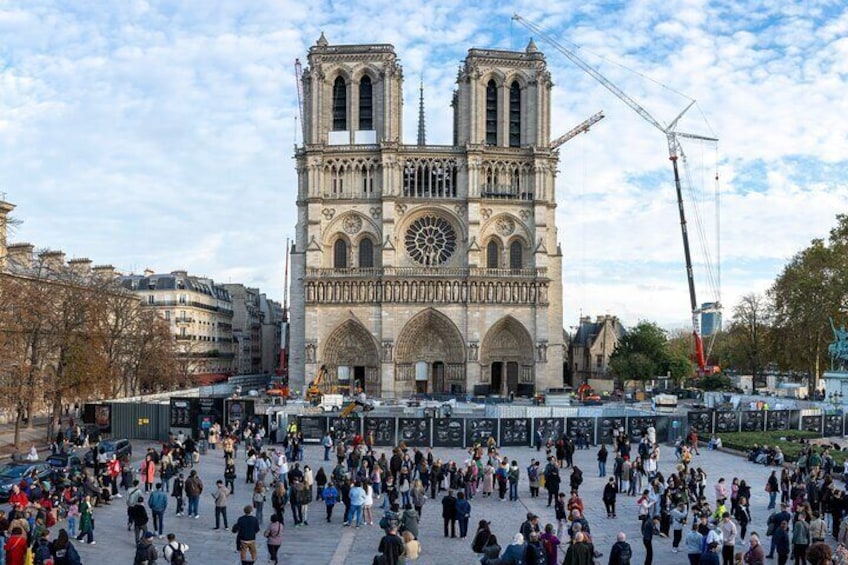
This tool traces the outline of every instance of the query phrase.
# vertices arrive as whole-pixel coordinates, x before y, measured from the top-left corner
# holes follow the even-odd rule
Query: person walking
[[[277,565],[277,555],[282,542],[282,538],[283,526],[276,513],[270,517],[270,523],[264,533],[266,540],[270,563]]]
[[[403,539],[398,535],[396,527],[391,527],[381,539],[378,549],[382,556],[384,565],[400,565],[401,559],[405,552],[405,547]]]
[[[334,507],[338,500],[339,493],[331,480],[327,485],[323,492],[323,497],[326,508],[326,521],[330,524]],[[282,515],[281,510],[278,514]],[[276,497],[276,490],[275,495]]]
[[[611,549],[608,565],[630,565],[632,556],[632,548],[626,540],[626,534],[620,531],[617,535],[617,540],[613,545]]]
[[[260,481],[255,483],[252,495],[252,501],[255,511],[257,519],[261,527],[263,521],[263,510],[266,499],[266,487],[264,482]]]
[[[520,473],[517,461],[513,460],[510,465],[507,475],[509,490],[509,501],[518,501],[518,484],[520,477]]]
[[[203,483],[197,474],[196,470],[192,470],[185,482],[185,492],[188,499],[188,517],[199,518],[199,500],[203,490]]]
[[[548,497],[547,506],[550,507],[552,503],[557,497],[559,493],[561,480],[558,467],[555,458],[552,456],[545,468],[544,474],[545,482],[545,487],[548,492]]]
[[[455,538],[456,536],[457,510],[457,499],[454,495],[454,490],[449,490],[447,495],[442,498],[442,513],[444,528],[444,537],[448,537],[448,531],[450,525],[450,537]]]
[[[256,536],[260,529],[258,521],[252,514],[253,508],[250,504],[244,507],[244,514],[237,521],[232,528],[232,532],[236,534],[236,539],[242,565],[246,565],[254,563],[257,557],[256,542]]]
[[[732,520],[729,512],[724,512],[722,516],[722,521],[720,525],[720,529],[723,541],[722,546],[722,565],[733,565],[736,541],[738,533],[736,525]]]
[[[778,557],[777,561],[778,565],[786,565],[790,555],[791,542],[789,528],[789,522],[783,519],[775,530],[772,539],[772,544],[777,553]]]
[[[154,532],[146,531],[136,545],[136,551],[134,559],[134,565],[154,565],[158,558],[158,553],[152,541],[155,536]]]
[[[167,542],[163,549],[163,556],[166,562],[172,565],[185,565],[186,561],[185,554],[189,551],[189,546],[176,540],[176,537],[174,533],[169,533],[167,536]]]
[[[810,544],[810,531],[808,523],[806,521],[806,515],[805,511],[801,510],[798,515],[793,527],[791,538],[793,546],[793,552],[795,565],[807,565],[806,556],[807,550]]]
[[[79,505],[80,519],[79,526],[79,533],[76,539],[80,542],[85,536],[87,544],[94,545],[96,542],[93,537],[94,523],[92,513],[92,505],[90,496],[85,496],[84,500]]]
[[[181,472],[177,476],[174,480],[171,486],[171,496],[176,499],[176,516],[184,516],[184,503],[185,481]]]
[[[215,493],[212,493],[215,507],[215,525],[214,530],[220,529],[221,518],[223,518],[224,529],[228,529],[227,508],[227,502],[230,492],[224,485],[223,481],[219,480],[216,483],[217,488]]]
[[[362,515],[363,509],[366,499],[366,492],[362,487],[362,483],[358,481],[354,483],[354,487],[350,491],[350,508],[345,520],[346,524],[353,526],[356,521],[355,527],[358,528],[362,526]]]
[[[139,544],[142,539],[143,535],[147,530],[147,525],[149,521],[149,517],[144,505],[144,499],[140,495],[136,500],[136,502],[130,509],[133,524],[135,544]]]
[[[703,550],[704,537],[699,528],[700,525],[697,520],[693,524],[684,541],[690,565],[700,565],[700,561]]]
[[[605,444],[602,444],[598,452],[597,457],[598,464],[599,470],[599,477],[606,477],[606,465],[608,460],[609,454]]]
[[[677,506],[670,511],[669,516],[673,534],[672,551],[675,553],[679,552],[679,546],[682,539],[682,535],[688,516],[688,512],[687,514],[685,504],[682,500]]]
[[[471,510],[470,502],[465,497],[464,491],[457,494],[457,499],[455,504],[456,510],[456,516],[459,523],[460,534],[460,538],[463,539],[467,537],[468,526]]]
[[[167,507],[168,499],[167,494],[163,491],[163,487],[162,483],[156,483],[154,492],[150,496],[148,500],[148,505],[151,510],[153,521],[153,529],[158,535],[159,539],[163,539],[163,528],[164,514]]]
[[[602,499],[606,510],[607,518],[616,518],[616,504],[617,490],[614,477],[610,477],[603,490]]]
[[[644,561],[644,565],[652,565],[653,553],[653,549],[652,542],[655,532],[658,531],[660,519],[656,516],[653,518],[646,518],[642,521],[641,530],[643,542],[646,552]]]

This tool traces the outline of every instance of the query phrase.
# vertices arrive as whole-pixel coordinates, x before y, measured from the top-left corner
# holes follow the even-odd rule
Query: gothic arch
[[[376,340],[362,324],[352,318],[341,323],[334,329],[326,340],[323,349],[321,363],[326,366],[328,378],[332,381],[338,381],[338,367],[362,368],[364,387],[367,394],[379,394],[380,382],[379,369],[380,365],[379,350]],[[352,380],[356,375],[351,375]]]
[[[345,237],[349,242],[358,240],[365,235],[369,235],[376,243],[382,241],[381,235],[381,231],[375,222],[370,218],[365,215],[355,211],[349,211],[338,215],[331,220],[323,230],[324,242],[324,246],[329,246],[339,237]]]
[[[501,213],[493,216],[481,225],[479,240],[486,241],[494,237],[501,240],[502,244],[507,244],[518,237],[528,249],[533,239],[526,224],[517,217],[508,213]]]
[[[491,393],[506,395],[517,392],[519,385],[532,385],[534,381],[534,344],[531,336],[523,324],[511,316],[505,316],[496,322],[487,332],[482,344],[480,356],[482,382],[489,384]]]
[[[504,77],[503,82],[508,88],[514,81],[518,83],[521,89],[522,90],[526,89],[529,83],[527,76],[523,73],[519,71],[513,71]]]
[[[498,88],[504,87],[505,81],[505,76],[503,72],[497,69],[492,69],[487,72],[481,76],[480,83],[485,87],[490,80],[494,80]]]
[[[377,83],[380,79],[380,72],[372,66],[367,64],[363,64],[365,65],[358,66],[354,71],[352,75],[352,81],[359,83],[363,77],[367,75],[371,79],[372,83]]]
[[[450,364],[454,363],[465,364],[465,347],[463,338],[455,324],[445,315],[432,308],[428,308],[412,317],[404,326],[399,336],[396,347],[396,363],[414,363],[420,361],[440,361]]]

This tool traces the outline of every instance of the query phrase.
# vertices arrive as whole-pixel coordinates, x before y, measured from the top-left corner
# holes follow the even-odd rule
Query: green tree
[[[628,331],[619,342],[611,356],[609,365],[614,374],[623,380],[649,380],[665,373],[668,368],[668,341],[666,332],[654,323],[646,321],[640,321],[637,325]]]
[[[769,353],[769,342],[772,316],[771,307],[766,297],[759,294],[751,293],[742,297],[739,303],[734,307],[732,322],[728,332],[732,338],[730,346],[730,352],[733,362],[733,366],[737,371],[747,374],[751,374],[756,382],[768,361]]]

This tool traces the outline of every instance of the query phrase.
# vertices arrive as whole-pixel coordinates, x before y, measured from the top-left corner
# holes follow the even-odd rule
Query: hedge
[[[739,432],[720,435],[724,447],[748,453],[755,443],[759,446],[765,445],[772,447],[779,445],[785,456],[787,462],[791,462],[796,460],[801,450],[800,439],[818,439],[822,436],[815,432],[791,430],[787,431],[751,432]],[[841,468],[848,454],[832,448],[831,453],[837,465]]]

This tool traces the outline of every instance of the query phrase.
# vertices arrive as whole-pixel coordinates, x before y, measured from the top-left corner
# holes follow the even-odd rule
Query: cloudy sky
[[[246,282],[282,299],[285,239],[294,235],[296,96],[293,64],[324,31],[330,43],[393,43],[405,74],[405,141],[414,142],[418,80],[423,78],[426,94],[428,143],[450,143],[450,95],[458,66],[470,46],[523,50],[531,34],[509,18],[515,11],[542,26],[637,100],[661,122],[669,122],[693,98],[699,101],[680,124],[680,129],[720,137],[718,145],[686,143],[692,191],[686,193],[700,302],[717,298],[705,279],[704,248],[718,267],[716,188],[720,194],[721,299],[729,310],[742,294],[766,289],[788,259],[814,237],[825,235],[848,202],[848,8],[843,1],[577,1],[501,3],[483,0],[261,1],[161,1],[62,2],[0,0],[0,187],[23,223],[11,237],[131,271],[184,269],[225,282]],[[565,327],[575,325],[579,314],[617,314],[630,324],[646,317],[670,328],[688,324],[689,308],[675,196],[664,136],[538,36],[553,76],[553,132],[564,132],[602,108],[607,119],[562,148],[557,192],[560,233],[564,255]]]

